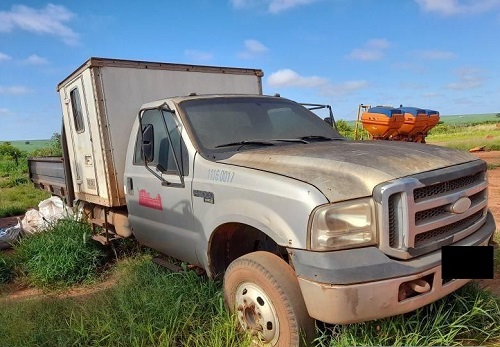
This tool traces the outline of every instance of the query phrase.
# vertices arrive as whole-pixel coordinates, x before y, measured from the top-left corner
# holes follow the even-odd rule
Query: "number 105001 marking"
[[[218,169],[209,169],[208,172],[208,179],[210,180],[228,183],[232,182],[235,175],[235,173],[231,171],[222,170]]]

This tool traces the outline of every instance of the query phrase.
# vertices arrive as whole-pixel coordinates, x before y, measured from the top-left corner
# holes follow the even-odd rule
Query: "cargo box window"
[[[82,109],[81,104],[79,93],[77,87],[70,92],[70,94],[71,106],[72,110],[75,129],[78,132],[82,132],[85,130],[84,126]]]

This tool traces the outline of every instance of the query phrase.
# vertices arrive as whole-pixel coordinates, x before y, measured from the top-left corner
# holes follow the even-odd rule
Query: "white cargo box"
[[[109,207],[125,206],[123,177],[127,146],[132,126],[142,104],[155,100],[194,93],[201,94],[223,94],[227,93],[262,94],[261,78],[264,72],[257,69],[217,67],[95,58],[91,58],[59,84],[57,90],[60,95],[63,113],[63,119],[67,140],[73,185],[76,199],[82,200]]]

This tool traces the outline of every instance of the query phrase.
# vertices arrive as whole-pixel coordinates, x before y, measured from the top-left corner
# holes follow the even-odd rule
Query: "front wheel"
[[[310,344],[315,334],[315,327],[314,320],[309,316],[293,269],[281,258],[271,253],[259,251],[245,255],[233,261],[226,271],[224,278],[224,296],[231,313],[236,313],[240,328],[254,336],[254,340],[260,344],[277,347],[286,346],[306,346]]]

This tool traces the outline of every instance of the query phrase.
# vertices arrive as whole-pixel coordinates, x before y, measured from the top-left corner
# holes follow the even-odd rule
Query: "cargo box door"
[[[68,117],[70,138],[71,144],[70,149],[71,153],[70,156],[73,162],[72,167],[74,180],[73,181],[75,192],[80,199],[85,197],[81,195],[99,195],[97,182],[94,155],[94,150],[92,140],[91,123],[89,120],[89,112],[83,83],[81,78],[79,78],[65,88],[65,99],[66,109]]]

